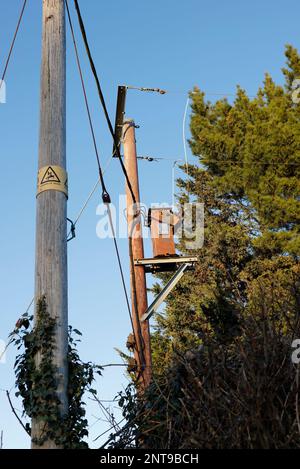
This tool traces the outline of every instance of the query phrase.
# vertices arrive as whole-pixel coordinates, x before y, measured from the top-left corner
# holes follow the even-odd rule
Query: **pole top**
[[[130,118],[125,116],[124,118],[123,125],[130,124],[135,124],[135,122],[133,118]]]

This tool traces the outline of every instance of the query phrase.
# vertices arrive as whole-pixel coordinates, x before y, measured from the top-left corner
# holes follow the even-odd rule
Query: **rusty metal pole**
[[[131,262],[131,270],[130,274],[131,284],[132,312],[133,321],[135,336],[137,343],[136,345],[135,356],[141,376],[141,386],[145,388],[150,384],[152,373],[152,367],[149,321],[141,322],[140,320],[148,307],[146,279],[145,271],[143,266],[133,266],[133,260],[144,258],[144,250],[141,219],[139,210],[140,198],[136,145],[134,120],[126,119],[124,123],[123,130],[124,161],[129,180],[135,197],[137,206],[133,207],[132,193],[126,183],[127,209],[127,218],[129,238],[129,246]]]

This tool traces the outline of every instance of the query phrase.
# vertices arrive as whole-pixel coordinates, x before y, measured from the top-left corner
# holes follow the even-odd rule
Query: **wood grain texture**
[[[60,412],[63,416],[67,411],[68,406],[67,397],[67,335],[68,331],[67,266],[67,198],[63,193],[55,191],[47,191],[40,194],[37,198],[36,241],[35,296],[36,303],[45,294],[49,313],[57,321],[55,354],[54,363],[58,370],[56,378],[58,396],[61,402]],[[48,165],[58,165],[66,170],[66,59],[65,14],[64,0],[43,0],[43,33],[41,79],[40,127],[39,150],[39,169]],[[32,438],[40,437],[41,432],[41,425],[33,418],[32,427]],[[43,448],[57,448],[51,440],[44,444]],[[32,442],[32,449],[37,446]]]
[[[139,329],[142,337],[145,364],[143,387],[147,387],[150,384],[152,372],[151,365],[152,367],[150,336],[149,321],[140,322],[140,320],[146,311],[148,306],[147,297],[147,290],[145,270],[143,266],[131,266],[131,287],[132,309],[132,315],[136,338],[139,343]],[[127,119],[124,124],[123,131],[124,161],[126,169],[131,185],[137,204],[140,204],[140,198],[138,170],[134,121]],[[132,204],[132,195],[126,183],[127,207],[127,219],[129,230],[129,238],[132,237],[131,243],[132,249],[132,253],[134,260],[144,258],[144,247],[141,223],[136,223],[134,216],[135,210]],[[139,357],[135,352],[136,361],[141,365]]]

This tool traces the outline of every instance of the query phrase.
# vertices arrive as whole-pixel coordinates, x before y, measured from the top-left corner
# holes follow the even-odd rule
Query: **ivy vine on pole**
[[[96,374],[101,376],[103,368],[90,362],[85,363],[80,359],[77,348],[77,344],[80,340],[81,332],[69,326],[68,355],[67,354],[69,375],[68,388],[68,414],[62,418],[59,411],[60,402],[57,396],[55,378],[56,370],[53,364],[54,346],[54,338],[56,322],[49,314],[47,308],[46,298],[42,297],[38,302],[35,326],[32,326],[33,317],[27,313],[18,321],[15,329],[11,336],[11,340],[21,353],[16,358],[14,367],[16,378],[16,397],[21,397],[23,406],[23,416],[36,419],[41,422],[42,431],[39,440],[34,443],[41,447],[46,440],[51,440],[64,449],[89,448],[84,440],[88,435],[88,424],[83,397],[86,391],[96,396],[97,392],[92,386]],[[31,430],[30,426],[27,422],[25,429],[30,434]],[[40,356],[37,362],[36,356]]]

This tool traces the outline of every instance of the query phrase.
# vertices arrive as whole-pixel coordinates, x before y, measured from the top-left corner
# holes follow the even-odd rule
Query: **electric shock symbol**
[[[46,184],[50,182],[54,182],[59,183],[61,182],[58,176],[54,170],[51,166],[49,166],[46,171],[41,181],[41,185],[44,184]]]
[[[38,175],[38,188],[37,195],[43,192],[52,190],[62,192],[68,197],[68,177],[67,173],[64,168],[56,165],[52,165],[50,166],[46,166],[40,169]]]

